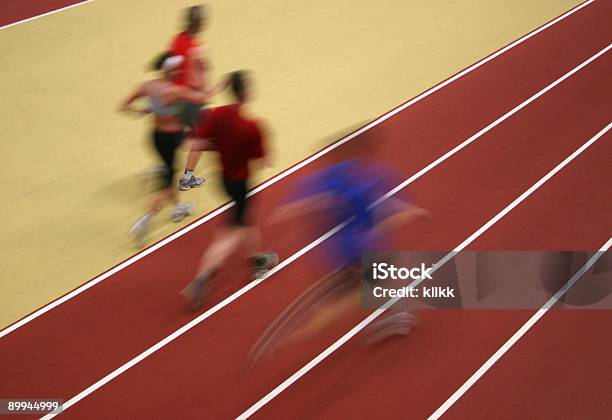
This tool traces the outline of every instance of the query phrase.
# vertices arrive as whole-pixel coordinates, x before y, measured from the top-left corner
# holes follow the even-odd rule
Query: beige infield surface
[[[178,26],[179,11],[193,2],[175,0],[99,0],[0,31],[1,134],[0,197],[0,328],[9,324],[138,251],[126,236],[129,226],[143,211],[148,195],[137,174],[156,163],[147,143],[148,122],[116,114],[117,104],[133,85],[149,76],[143,70],[154,55],[164,49]],[[216,75],[242,68],[254,70],[257,90],[252,112],[266,119],[273,135],[275,167],[259,175],[265,179],[307,156],[351,127],[377,116],[578,4],[577,0],[422,0],[390,1],[335,0],[295,1],[267,0],[256,1],[225,0],[210,2],[210,27],[205,35]],[[206,158],[197,171],[209,177],[209,186],[181,194],[183,198],[196,204],[200,216],[223,202],[213,175],[214,165]],[[168,210],[157,221],[151,243],[185,225],[168,223]]]

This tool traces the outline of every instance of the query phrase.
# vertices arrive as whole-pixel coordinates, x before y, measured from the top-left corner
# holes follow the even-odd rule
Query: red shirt
[[[203,113],[196,128],[195,135],[198,139],[210,139],[218,152],[219,152],[224,176],[228,181],[241,181],[249,178],[249,160],[264,157],[265,151],[263,146],[262,133],[257,121],[247,119],[240,114],[240,105],[234,104],[215,108]]]
[[[197,72],[204,72],[199,61],[199,45],[196,39],[187,32],[180,32],[172,42],[169,50],[174,55],[179,55],[184,57],[184,60],[179,69],[181,70],[179,78],[175,82],[176,84],[190,87],[196,89],[200,89],[202,84],[201,77]]]

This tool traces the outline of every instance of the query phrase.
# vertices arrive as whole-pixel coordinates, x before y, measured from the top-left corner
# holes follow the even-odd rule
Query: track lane
[[[314,270],[306,261],[300,264],[293,265],[251,292],[248,299],[241,300],[176,340],[172,346],[163,349],[70,409],[66,414],[74,417],[90,412],[100,412],[102,417],[128,413],[136,414],[137,407],[151,407],[151,412],[191,416],[204,415],[218,417],[236,416],[240,407],[244,410],[277,383],[320,351],[322,343],[308,343],[296,349],[294,354],[284,356],[255,375],[240,378],[239,366],[250,345],[269,320],[277,313],[309,282],[308,278]],[[431,233],[431,226],[418,226],[406,232],[405,238],[420,238],[419,246],[428,249],[442,249],[452,247],[530,185],[595,133],[586,124],[570,129],[567,114],[581,108],[580,116],[587,117],[591,126],[607,119],[607,113],[601,109],[607,93],[586,88],[606,77],[607,62],[597,62],[559,87],[521,113],[470,147],[469,152],[457,155],[445,165],[415,183],[412,188],[420,203],[433,209],[434,214],[452,215],[438,222],[435,233]],[[314,381],[306,391],[296,392],[290,404],[282,404],[283,409],[294,408],[320,398],[322,389],[335,388],[328,383]],[[502,327],[494,322],[488,326],[494,336],[504,331],[509,333],[530,315],[526,310],[521,319],[513,313]],[[343,354],[339,363],[350,370],[361,364]],[[471,325],[482,323],[480,317],[472,315],[469,325],[456,330],[458,339]],[[551,136],[550,129],[561,119],[565,125],[555,136]],[[498,343],[492,340],[481,349],[481,358]],[[304,415],[304,413],[279,410],[275,415]],[[173,372],[186,372],[185,376],[169,381]],[[506,175],[502,164],[514,170]],[[191,360],[188,368],[180,364],[184,360]],[[169,395],[173,402],[170,406],[163,395]],[[410,246],[409,239],[404,239],[403,248]],[[432,334],[431,340],[439,340],[438,334]],[[583,108],[585,103],[600,104]],[[497,317],[493,313],[485,323]],[[360,415],[368,411],[360,406]],[[575,98],[575,92],[582,92],[581,97]],[[329,335],[341,333],[342,327]],[[330,375],[337,378],[335,369]],[[439,319],[432,324],[441,324]]]
[[[529,416],[536,418],[607,418],[610,408],[607,390],[612,386],[610,374],[612,367],[606,344],[612,313],[608,304],[607,309],[551,310],[461,398],[446,413],[444,418],[470,418],[477,413],[483,418],[495,413],[495,418],[506,419]],[[564,237],[564,248],[571,244],[573,250],[592,249],[596,238],[582,234],[598,228],[600,237],[612,231],[610,200],[612,193],[612,173],[609,162],[612,151],[612,135],[608,134],[608,140],[594,146],[589,156],[588,164],[572,167],[522,211],[498,226],[500,235],[488,239],[489,246],[500,246],[499,237],[505,235],[510,240],[502,246],[511,248],[517,241],[516,233],[509,229],[509,223],[519,226],[534,226],[534,237],[545,236]],[[545,213],[551,203],[560,203],[553,215]],[[567,206],[568,190],[571,191],[571,202]]]
[[[340,415],[365,417],[405,415],[416,418],[426,418],[438,407],[517,330],[533,315],[534,310],[486,310],[442,311],[422,311],[422,323],[404,343],[401,339],[382,345],[380,353],[372,353],[366,358],[354,344],[342,349],[262,409],[254,418],[275,418],[279,416],[314,416],[318,418],[336,418]],[[527,337],[541,335],[516,357],[513,350],[501,360],[512,359],[503,369],[494,367],[474,388],[479,391],[472,402],[471,391],[444,418],[558,418],[563,413],[574,413],[570,418],[601,418],[607,406],[602,390],[608,383],[604,346],[592,337],[598,332],[603,335],[609,311],[588,311],[593,324],[583,332],[577,332],[590,317],[581,311],[564,311],[547,314]],[[601,216],[611,190],[609,185],[593,187],[608,168],[602,164],[612,144],[609,132],[606,141],[595,145],[546,186],[530,200],[495,226],[473,245],[480,250],[503,249],[572,249],[574,237],[582,233],[582,249],[596,250],[609,237],[610,218]],[[569,332],[585,339],[582,345],[566,346],[559,350]],[[548,229],[560,218],[550,217],[556,210],[561,213],[565,229]],[[590,224],[575,226],[579,233],[573,234],[572,220],[590,219]],[[506,244],[502,239],[508,228],[512,231],[513,245]],[[580,198],[568,204],[565,199],[568,195]],[[581,312],[573,322],[569,322],[575,312]],[[565,337],[560,342],[554,340],[561,335]],[[542,346],[543,340],[549,340],[548,346]],[[560,201],[551,201],[554,196]]]
[[[368,367],[359,369],[359,377],[367,377],[369,381],[359,381],[351,371],[364,361],[357,356],[350,362],[346,349],[341,349],[276,398],[255,417],[299,416],[310,415],[326,418],[350,415],[369,417],[384,413],[388,416],[407,413],[418,418],[426,417],[530,317],[534,311],[463,311],[457,312],[433,311],[423,313],[423,324],[440,330],[421,333],[419,328],[413,333],[414,341],[419,343],[418,350],[392,343],[379,363],[367,362]],[[497,225],[469,248],[480,250],[505,249],[570,249],[578,234],[585,249],[596,249],[609,237],[609,183],[596,181],[611,172],[604,166],[607,155],[601,142],[595,145],[568,167],[574,176],[570,182],[562,172],[542,188],[544,200],[537,193],[522,206],[500,221],[501,234],[497,234]],[[507,149],[506,158],[499,156],[493,163],[520,172],[518,176],[506,177],[500,172],[498,178],[503,185],[493,184],[489,178],[473,175],[473,179],[482,182],[477,189],[495,201],[498,194],[517,182],[525,182],[525,176],[531,176],[536,166],[548,165],[548,169],[556,164],[547,160],[562,150],[568,155],[567,142],[571,136],[578,146],[594,135],[609,122],[609,98],[612,94],[612,87],[607,82],[607,70],[612,64],[612,55],[607,55],[570,81],[545,97],[525,115],[498,129],[495,133],[498,142],[515,136],[515,141],[507,140],[502,144],[517,147],[517,142],[525,142],[521,148],[523,154]],[[477,156],[493,159],[494,150],[487,150],[484,142],[474,146],[474,152],[462,156],[467,171],[478,167]],[[570,237],[563,237],[571,225],[571,214],[577,215],[576,220],[590,220],[589,224],[579,224],[580,231]],[[352,379],[350,390],[346,389],[341,378],[345,374]],[[511,231],[515,241],[505,245],[503,235]],[[574,192],[580,197],[589,196],[589,200],[568,201]],[[453,167],[449,164],[434,174],[441,176]],[[547,220],[546,214],[559,208],[560,214]],[[456,187],[442,189],[441,194],[452,194]],[[441,249],[442,242],[435,240],[431,249]],[[598,160],[600,166],[590,166],[590,159]],[[554,222],[559,222],[567,229],[559,229]],[[484,211],[475,206],[476,215]],[[414,236],[422,239],[425,231]],[[552,195],[561,201],[549,201]],[[327,392],[331,383],[334,393]],[[462,221],[466,213],[458,213]],[[429,353],[415,355],[415,351]]]
[[[544,317],[533,331],[529,333],[508,353],[465,395],[448,411],[444,418],[454,419],[469,418],[476,413],[484,417],[492,415],[500,419],[523,418],[528,415],[534,418],[601,419],[609,418],[610,409],[609,390],[612,385],[610,373],[612,369],[608,346],[609,326],[612,321],[612,310],[566,310],[551,312]]]

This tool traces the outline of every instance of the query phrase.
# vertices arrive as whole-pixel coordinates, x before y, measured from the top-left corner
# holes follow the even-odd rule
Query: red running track
[[[200,253],[219,220],[213,219],[99,284],[0,339],[1,396],[6,397],[54,398],[69,399],[193,319],[176,294],[192,276]],[[271,320],[316,277],[316,254],[301,258],[205,321],[69,409],[65,414],[83,417],[135,416],[234,417],[244,411],[364,316],[359,314],[319,340],[284,353],[253,375],[242,377],[239,366],[250,346]],[[419,249],[448,249],[455,246],[608,123],[610,88],[605,69],[610,67],[610,57],[606,54],[409,186],[418,203],[432,210],[436,216],[433,224],[410,227],[397,241],[400,249],[414,249],[417,237]],[[334,416],[408,412],[419,418],[433,411],[514,331],[529,317],[530,312],[464,312],[460,314],[439,311],[423,313],[423,325],[406,340],[389,342],[372,353],[361,351],[350,343],[261,411],[261,415]],[[607,46],[611,34],[605,19],[612,9],[610,2],[596,2],[404,110],[369,132],[386,139],[379,159],[411,175]],[[581,188],[589,174],[579,170],[564,188],[566,196],[586,194],[586,202],[547,201],[532,205],[562,177],[558,176],[473,245],[479,249],[491,249],[487,241],[515,249],[598,248],[612,230],[605,212],[610,183],[601,182],[588,189]],[[317,237],[306,226],[284,236],[287,226],[263,228],[264,239],[286,258]],[[260,219],[273,208],[296,179],[325,163],[320,159],[256,195]],[[240,275],[227,276],[227,288],[218,293],[218,300],[241,287]],[[608,136],[569,166],[566,172],[600,156],[592,153]],[[610,169],[604,165],[592,173],[600,179],[610,176]],[[510,219],[524,213],[523,224],[506,225]],[[562,220],[567,231],[559,230],[553,219]],[[553,216],[543,205],[557,203]],[[540,227],[540,235],[529,234]]]
[[[433,412],[517,330],[527,321],[534,311],[486,311],[482,310],[446,311],[438,310],[421,312],[421,324],[406,341],[398,340],[389,343],[372,357],[367,357],[352,348],[339,351],[274,400],[259,413],[263,418],[298,417],[337,418],[348,413],[370,419],[384,412],[387,416],[403,414],[412,418],[425,418]],[[535,329],[541,338],[532,344],[519,343],[516,349],[527,346],[518,356],[512,349],[503,375],[495,378],[495,370],[486,376],[488,385],[483,384],[476,400],[471,402],[469,393],[465,396],[467,409],[456,411],[455,418],[603,418],[608,399],[603,397],[604,390],[610,383],[610,362],[604,357],[608,342],[604,334],[611,311],[578,311],[552,312]],[[601,179],[601,174],[609,172],[607,159],[612,151],[612,133],[608,133],[534,195],[470,246],[474,250],[523,249],[574,249],[576,243],[584,244],[584,249],[597,249],[612,235],[612,223],[609,216],[603,217],[608,205],[612,182]],[[562,404],[555,401],[568,395],[573,395]],[[565,347],[562,341],[569,341],[573,346]],[[498,156],[497,164],[503,163],[503,156]],[[573,411],[573,416],[560,416]],[[594,323],[585,329],[586,322]],[[548,339],[549,345],[541,346]],[[510,241],[504,240],[507,233]]]
[[[609,418],[612,407],[608,390],[612,388],[612,361],[609,356],[609,327],[612,321],[612,310],[574,310],[570,311],[552,311],[502,359],[461,399],[447,413],[447,417],[456,419],[473,418],[477,414],[484,419],[494,415],[500,419],[523,418],[578,418],[601,419]],[[610,200],[612,193],[612,180],[609,175],[612,152],[612,141],[607,141],[593,146],[588,155],[588,163],[570,167],[527,205],[516,219],[508,219],[496,227],[508,239],[503,245],[498,238],[486,243],[492,249],[502,246],[514,247],[518,239],[512,232],[517,223],[535,227],[540,222],[535,234],[545,231],[567,238],[567,244],[582,244],[576,249],[586,249],[586,243],[581,233],[601,229],[601,237],[612,231]],[[569,201],[585,205],[558,206],[553,213],[545,211],[549,203],[565,203]],[[599,207],[589,205],[594,202],[605,203]],[[573,221],[569,230],[567,220]],[[568,185],[572,191],[568,195]]]
[[[38,0],[2,0],[2,12],[0,15],[0,28],[6,26],[51,12],[81,3],[85,2],[87,0],[46,0],[42,1]]]

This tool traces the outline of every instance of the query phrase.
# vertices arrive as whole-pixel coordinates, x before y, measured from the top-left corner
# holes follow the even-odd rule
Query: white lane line
[[[391,306],[398,302],[401,298],[393,298],[388,301],[335,342],[266,395],[238,417],[239,420],[243,420],[248,418],[264,406],[334,352],[383,313]],[[430,274],[435,272],[480,236],[532,194],[545,183],[600,138],[612,127],[610,122],[606,127],[585,143],[512,202],[455,248],[455,249],[440,260],[432,268]],[[421,278],[410,283],[407,287],[415,287],[425,280]]]
[[[0,26],[0,30],[5,29],[24,23],[34,20],[60,12],[66,10],[79,6],[96,1],[94,0],[86,0],[80,2],[57,9],[38,15],[21,20],[8,24]]]
[[[612,236],[587,262],[581,269],[572,276],[568,282],[551,297],[524,325],[480,367],[459,389],[433,413],[428,418],[428,420],[437,420],[481,378],[509,349],[543,317],[550,308],[554,306],[595,263],[612,245]]]
[[[63,408],[66,409],[101,387],[133,366],[160,349],[201,322],[208,318],[241,296],[315,247],[344,227],[349,222],[347,221],[332,229],[284,261],[259,280],[248,284],[184,326],[100,380],[64,404]],[[473,142],[496,125],[515,113],[517,109],[523,108],[527,102],[531,102],[546,91],[550,90],[551,86],[556,85],[601,55],[605,50],[592,57],[556,81],[490,124],[482,130],[436,160],[387,193],[370,206],[376,206],[431,170],[461,150],[468,144]],[[438,263],[445,264],[453,255],[449,254]],[[526,198],[532,192],[531,188],[517,200]],[[472,235],[464,244],[473,241],[477,236]],[[566,160],[573,159],[574,154],[581,152],[582,147]],[[482,232],[491,226],[487,224]],[[584,149],[589,146],[582,145]],[[546,181],[540,180],[541,184]],[[596,137],[590,140],[595,141]],[[437,264],[434,269],[438,268]],[[505,213],[499,217],[500,219]],[[495,223],[498,219],[491,224]]]
[[[550,27],[596,1],[590,0],[581,4],[562,15],[478,62],[443,82],[433,87],[416,97],[372,122],[355,132],[330,145],[303,161],[284,171],[253,189],[249,194],[250,197],[305,166],[338,147],[389,118],[455,81],[497,57]],[[227,204],[198,220],[148,248],[136,254],[110,270],[92,279],[81,286],[52,302],[44,306],[13,324],[0,331],[0,338],[3,337],[85,291],[171,242],[203,224],[230,208],[232,204]]]

